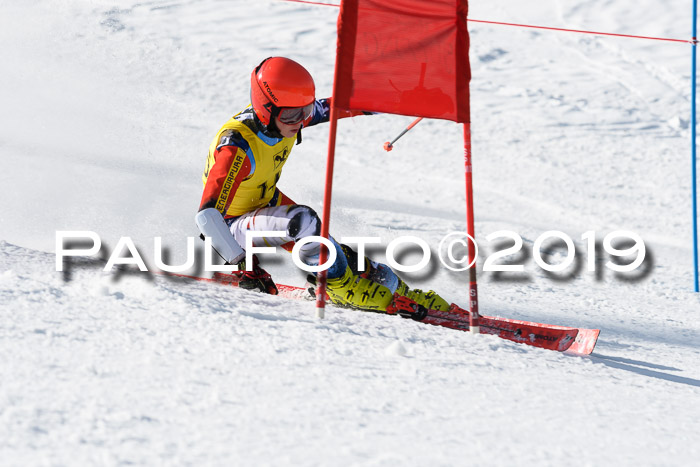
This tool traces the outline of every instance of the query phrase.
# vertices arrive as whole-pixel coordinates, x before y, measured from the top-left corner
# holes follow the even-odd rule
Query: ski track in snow
[[[136,273],[105,274],[99,261],[77,261],[68,277],[55,271],[55,230],[95,230],[109,252],[120,236],[131,236],[150,265],[154,237],[162,236],[175,264],[185,261],[185,237],[196,235],[193,219],[201,192],[200,178],[209,141],[221,124],[248,102],[249,71],[267,55],[287,55],[303,63],[315,76],[319,97],[331,94],[337,8],[280,2],[157,1],[112,3],[105,0],[44,1],[0,5],[0,100],[4,109],[0,134],[0,455],[1,465],[556,465],[572,461],[589,465],[692,465],[700,456],[695,439],[700,432],[699,299],[691,290],[688,45],[518,29],[471,23],[472,106],[476,227],[482,262],[495,248],[484,237],[501,229],[517,232],[524,240],[524,274],[478,273],[482,314],[603,330],[593,356],[576,357],[377,314],[330,308],[324,321],[314,318],[314,304]],[[446,232],[465,230],[461,128],[449,121],[422,121],[387,154],[381,146],[413,120],[409,117],[381,115],[340,121],[331,233],[339,236],[380,236],[384,246],[401,235],[418,235],[435,249]],[[470,3],[471,18],[678,38],[690,35],[685,2],[548,0],[536,4],[499,0]],[[601,253],[595,274],[582,268],[569,277],[547,275],[532,262],[532,243],[546,230],[561,230],[572,236],[583,259],[587,230],[602,236],[618,228],[638,233],[648,245],[646,273],[627,281],[603,267],[608,258]],[[325,160],[327,128],[307,129],[279,184],[293,200],[321,209],[322,169]],[[435,266],[430,274],[404,275],[412,285],[438,290],[450,301],[466,304],[465,276]],[[280,283],[304,283],[288,257],[263,261]],[[550,245],[552,261],[564,258]],[[381,248],[369,249],[381,261]]]

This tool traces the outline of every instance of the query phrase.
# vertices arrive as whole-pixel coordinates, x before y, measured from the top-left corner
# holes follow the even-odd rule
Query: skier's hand
[[[255,290],[273,295],[278,295],[278,290],[274,282],[271,278],[270,274],[260,267],[257,257],[253,255],[253,266],[251,271],[246,271],[246,264],[245,260],[241,261],[238,265],[239,270],[235,273],[239,278],[239,287],[248,290]]]

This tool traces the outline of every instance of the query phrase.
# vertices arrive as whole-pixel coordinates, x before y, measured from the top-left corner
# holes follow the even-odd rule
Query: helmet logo
[[[263,84],[267,92],[274,102],[278,102],[278,100],[277,98],[274,94],[272,90],[266,81],[263,81]]]

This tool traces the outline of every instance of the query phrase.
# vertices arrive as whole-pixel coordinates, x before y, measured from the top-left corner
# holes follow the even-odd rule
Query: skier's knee
[[[293,209],[294,213],[288,225],[287,230],[288,236],[297,240],[304,237],[320,235],[321,229],[321,223],[320,219],[314,210],[308,206],[300,205]]]

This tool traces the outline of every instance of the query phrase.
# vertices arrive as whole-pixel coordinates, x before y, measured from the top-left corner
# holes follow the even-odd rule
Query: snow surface
[[[542,232],[559,229],[573,237],[585,262],[584,232],[595,231],[599,239],[620,228],[643,237],[650,255],[641,273],[617,276],[605,268],[603,254],[596,273],[581,269],[566,277],[549,277],[525,254],[525,274],[500,276],[483,271],[478,277],[482,314],[603,330],[594,355],[580,358],[381,315],[329,308],[325,320],[315,319],[314,305],[199,283],[186,284],[143,274],[104,275],[98,262],[74,263],[68,277],[54,270],[56,230],[95,230],[109,252],[121,236],[131,236],[148,263],[153,265],[153,238],[161,235],[174,263],[185,261],[185,237],[197,235],[193,217],[199,203],[206,150],[219,125],[248,103],[249,70],[268,55],[286,55],[303,63],[315,76],[319,97],[331,94],[337,8],[272,1],[165,1],[47,0],[30,2],[0,1],[0,194],[0,465],[564,465],[692,465],[700,459],[700,337],[698,295],[693,293],[689,156],[690,45],[470,24],[476,228],[483,258],[495,248],[484,237],[501,229],[522,235],[527,252]],[[331,231],[336,235],[379,235],[385,244],[402,235],[419,236],[435,248],[446,232],[465,229],[461,127],[448,121],[422,121],[387,154],[381,146],[413,120],[409,117],[382,115],[340,121]],[[534,2],[496,1],[470,3],[471,18],[676,38],[690,37],[690,3],[677,0],[549,0]],[[294,199],[320,209],[327,128],[309,129],[287,165],[279,186]],[[406,276],[413,285],[437,290],[448,299],[466,305],[465,277],[436,266],[430,273]],[[281,283],[304,283],[287,256],[264,263]]]

